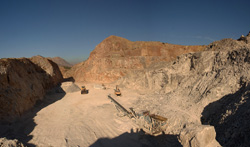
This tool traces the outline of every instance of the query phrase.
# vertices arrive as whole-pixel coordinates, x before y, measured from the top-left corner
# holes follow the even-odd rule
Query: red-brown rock
[[[139,41],[133,42],[123,38],[115,36],[110,36],[104,40],[91,52],[90,56],[87,61],[78,64],[72,67],[72,69],[65,74],[69,77],[73,76],[76,81],[80,81],[100,83],[107,83],[112,82],[126,75],[133,70],[138,70],[145,69],[154,63],[164,61],[171,61],[181,54],[192,52],[196,52],[204,50],[207,46],[187,46],[170,44],[166,43],[156,42],[149,42]]]

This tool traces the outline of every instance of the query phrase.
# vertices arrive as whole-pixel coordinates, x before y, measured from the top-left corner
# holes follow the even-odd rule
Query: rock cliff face
[[[76,81],[82,81],[100,83],[107,83],[112,82],[123,76],[127,75],[130,71],[144,69],[148,68],[152,64],[163,61],[171,61],[175,59],[179,55],[191,52],[196,52],[204,50],[206,46],[186,46],[157,42],[147,42],[139,41],[133,42],[123,38],[115,36],[110,36],[104,40],[91,52],[90,56],[87,61],[78,64],[73,67],[70,71],[65,74],[68,76],[73,76]]]
[[[30,59],[25,58],[17,59],[1,59],[0,62],[0,120],[10,121],[14,119],[22,114],[26,111],[33,107],[37,100],[42,100],[44,95],[46,91],[61,82],[63,79],[58,67],[55,63],[47,59],[40,56],[37,56]]]
[[[120,79],[117,83],[123,86],[133,88],[140,90],[147,89],[150,95],[142,97],[141,101],[137,102],[141,109],[148,109],[154,110],[158,113],[167,114],[169,119],[169,126],[168,131],[172,133],[181,134],[181,140],[183,144],[191,143],[192,138],[196,138],[194,145],[195,147],[206,140],[200,142],[197,136],[197,129],[192,129],[198,126],[200,130],[202,124],[213,125],[217,134],[216,138],[222,146],[249,146],[250,142],[248,141],[250,129],[248,124],[249,120],[250,103],[249,98],[250,88],[249,84],[250,78],[250,42],[246,41],[250,39],[250,34],[240,40],[225,39],[211,43],[206,49],[206,51],[195,53],[190,53],[177,57],[177,59],[168,63],[158,63],[146,70],[137,71]],[[177,116],[174,111],[181,112]],[[204,133],[200,139],[204,138]],[[206,129],[211,131],[211,129]]]

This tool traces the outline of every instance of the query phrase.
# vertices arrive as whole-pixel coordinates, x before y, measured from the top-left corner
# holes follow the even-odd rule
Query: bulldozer
[[[159,115],[152,114],[151,115],[149,111],[145,111],[142,113],[135,113],[135,112],[132,107],[129,112],[127,109],[126,109],[114,99],[110,96],[112,95],[108,95],[108,98],[113,102],[115,107],[119,113],[120,115],[118,116],[126,116],[128,117],[138,125],[139,129],[141,129],[147,134],[153,135],[157,135],[165,130],[167,126],[167,121],[168,119],[164,117]]]
[[[116,85],[116,89],[114,89],[114,94],[118,96],[121,96],[121,92],[119,88],[118,89],[118,85]]]
[[[81,94],[88,94],[88,91],[85,86],[82,86],[81,89]]]

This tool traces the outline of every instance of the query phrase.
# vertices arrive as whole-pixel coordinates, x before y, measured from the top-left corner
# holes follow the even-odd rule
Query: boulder
[[[188,127],[182,130],[180,134],[180,142],[183,146],[184,147],[220,147],[220,144],[216,141],[215,136],[216,138],[216,133],[214,128],[213,126],[203,125],[199,125],[201,126],[195,125],[197,126],[189,127]]]

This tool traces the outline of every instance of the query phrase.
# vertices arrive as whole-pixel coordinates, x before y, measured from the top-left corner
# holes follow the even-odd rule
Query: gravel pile
[[[77,85],[72,82],[63,82],[61,86],[61,87],[64,91],[64,92],[68,93],[72,93],[75,92],[80,91],[80,89]]]

